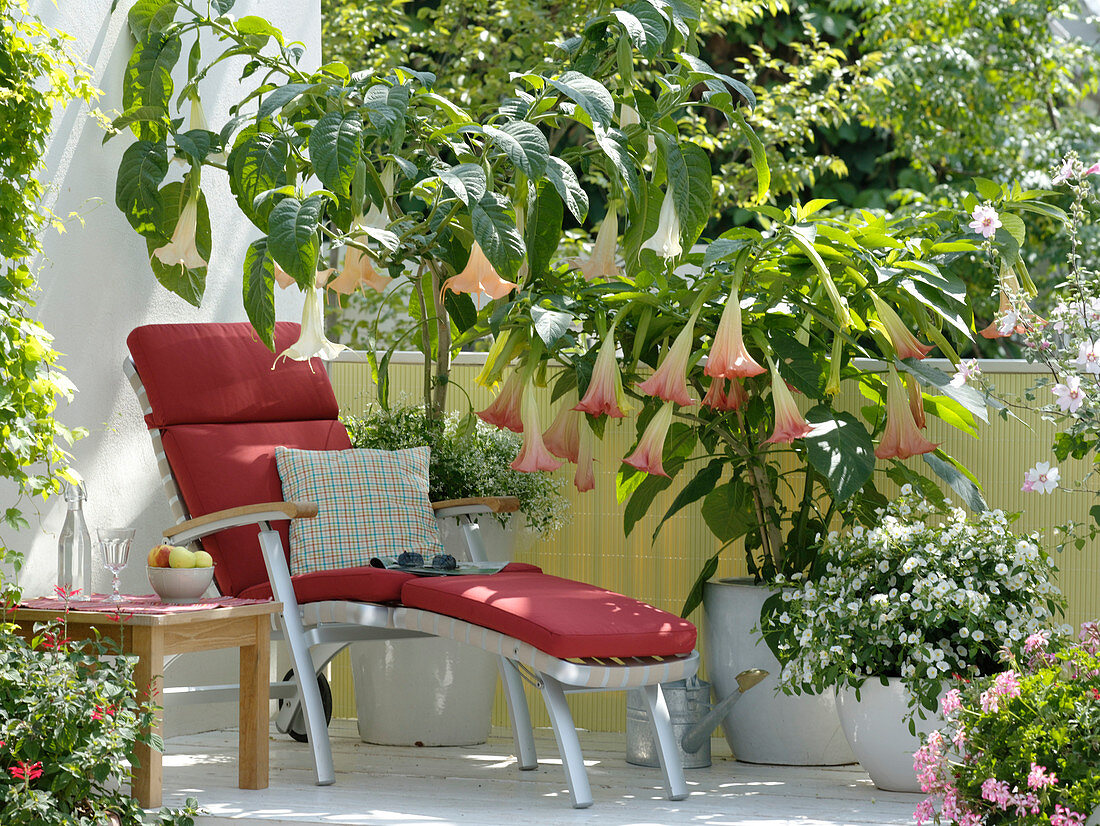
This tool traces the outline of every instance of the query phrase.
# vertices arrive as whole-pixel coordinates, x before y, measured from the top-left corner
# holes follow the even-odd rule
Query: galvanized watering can
[[[751,669],[736,675],[737,686],[731,694],[710,706],[710,684],[695,677],[662,684],[662,690],[670,713],[673,729],[684,768],[703,768],[711,765],[711,734],[740,697],[767,676],[769,672],[759,669]],[[653,767],[659,766],[658,751],[654,740],[644,695],[635,690],[628,693],[627,710],[627,738],[626,761],[632,764]]]

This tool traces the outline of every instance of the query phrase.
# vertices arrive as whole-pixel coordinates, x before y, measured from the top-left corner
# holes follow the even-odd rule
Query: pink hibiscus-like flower
[[[1074,363],[1078,369],[1089,374],[1100,375],[1100,339],[1095,341],[1086,340],[1079,345],[1078,355]]]
[[[1036,492],[1042,494],[1049,494],[1059,486],[1060,474],[1057,467],[1052,468],[1048,462],[1037,462],[1034,467],[1026,471],[1024,484],[1021,489],[1026,492]]]
[[[972,220],[968,225],[973,231],[987,239],[994,238],[997,229],[1003,225],[995,209],[989,204],[975,206],[972,215]]]
[[[1079,376],[1072,375],[1067,377],[1065,382],[1054,385],[1052,389],[1056,401],[1063,412],[1074,413],[1082,406],[1086,398],[1085,393],[1081,389],[1081,380]]]
[[[1073,157],[1066,157],[1063,161],[1061,166],[1058,171],[1053,177],[1051,182],[1054,187],[1068,181],[1077,176],[1078,162]]]
[[[624,463],[651,475],[669,476],[663,467],[663,450],[666,437],[673,418],[673,402],[665,402],[650,421],[632,454],[623,460]]]
[[[950,385],[957,388],[965,385],[970,379],[975,378],[981,375],[981,370],[976,358],[960,363],[950,382]]]

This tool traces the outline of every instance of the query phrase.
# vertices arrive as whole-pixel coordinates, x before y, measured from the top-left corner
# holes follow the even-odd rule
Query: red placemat
[[[68,601],[68,610],[104,613],[137,614],[166,614],[198,611],[213,608],[231,607],[267,603],[272,600],[249,599],[227,596],[204,598],[191,603],[181,604],[163,603],[158,595],[123,595],[123,602],[117,604],[108,600],[108,595],[95,594],[87,601]],[[18,607],[39,610],[64,611],[66,607],[66,601],[56,597],[43,597],[21,601]]]

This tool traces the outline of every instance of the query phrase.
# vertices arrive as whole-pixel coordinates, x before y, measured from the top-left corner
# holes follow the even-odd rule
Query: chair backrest
[[[273,369],[274,357],[247,323],[149,325],[137,328],[126,338],[136,376],[135,384],[162,468],[170,499],[177,494],[182,501],[175,514],[179,520],[242,505],[282,500],[283,494],[275,462],[275,445],[311,450],[349,449],[348,433],[338,418],[339,408],[323,365],[316,358],[308,363],[285,360]],[[217,585],[222,593],[232,595],[268,579],[253,527],[228,530],[202,540],[203,546],[214,558]],[[299,336],[299,324],[278,323],[275,330],[276,352],[290,345]],[[276,525],[282,535],[284,549],[289,548],[288,522]]]

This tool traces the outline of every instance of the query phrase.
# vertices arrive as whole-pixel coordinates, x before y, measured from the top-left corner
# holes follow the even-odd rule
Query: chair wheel
[[[326,727],[331,722],[333,707],[331,688],[327,679],[323,674],[318,674],[317,678],[319,691],[324,714]],[[298,742],[308,742],[308,736],[305,725],[303,712],[300,708],[292,719],[287,733],[292,739]],[[283,682],[291,681],[295,672],[292,668],[283,678]],[[277,706],[281,709],[285,703],[290,701],[279,698]]]

